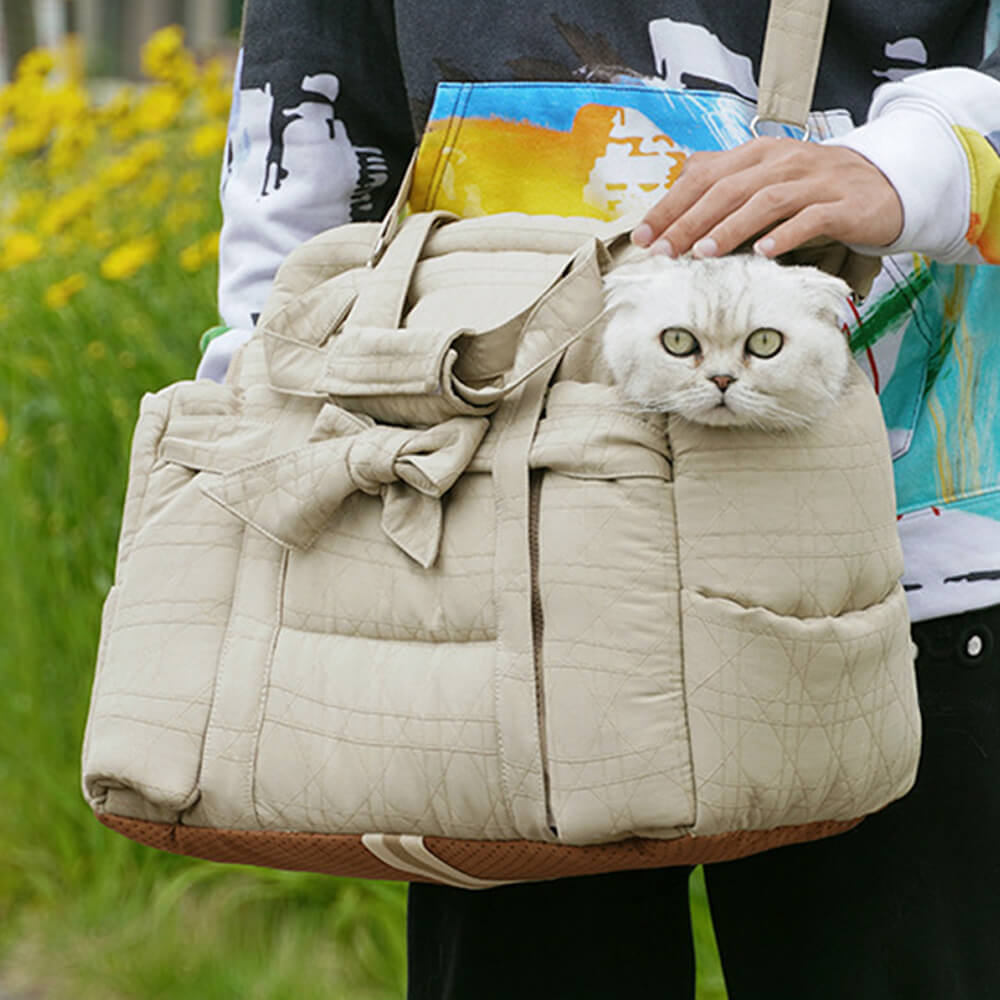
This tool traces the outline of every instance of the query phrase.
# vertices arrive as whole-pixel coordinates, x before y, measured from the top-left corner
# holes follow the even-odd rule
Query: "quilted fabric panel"
[[[199,783],[200,797],[184,819],[193,824],[249,829],[260,826],[251,789],[257,735],[260,728],[274,647],[279,634],[281,598],[287,563],[287,552],[257,532],[245,528],[236,576],[231,586],[231,605],[224,643],[215,660],[214,691],[206,729]]]
[[[255,795],[262,828],[308,831],[435,833],[448,836],[499,839],[517,835],[497,790],[500,785],[494,694],[495,643],[388,642],[283,629],[275,650],[256,759]]]
[[[762,608],[747,608],[723,599],[682,591],[683,649],[698,807],[695,836],[735,829],[761,829],[823,819],[846,819],[872,812],[905,793],[915,778],[919,746],[919,716],[904,593],[898,585],[886,601],[860,612],[806,619],[777,615]]]
[[[131,505],[125,520],[126,545],[121,546],[115,595],[106,612],[84,762],[84,779],[91,802],[101,802],[109,788],[135,788],[158,809],[181,810],[193,800],[218,656],[223,642],[243,530],[241,525],[202,495],[191,471],[155,459],[155,448],[146,448],[150,420],[160,434],[165,426],[162,396],[142,417],[136,435],[137,449],[151,465],[138,470],[133,462]]]
[[[496,619],[493,595],[493,489],[489,475],[465,475],[443,500],[443,528],[439,556],[430,570],[418,565],[387,538],[381,526],[382,500],[361,493],[347,499],[309,551],[292,553],[285,593],[285,621],[290,628],[388,640],[461,643],[495,638]]]
[[[565,267],[568,253],[516,252],[488,252],[474,250],[421,261],[415,269],[411,286],[409,304],[404,321],[406,326],[417,328],[427,325],[445,329],[482,329],[494,326],[532,305],[542,291],[550,285]]]
[[[727,598],[749,607],[764,606],[779,614],[805,616],[836,615],[883,601],[902,575],[902,556],[897,534],[888,443],[873,389],[855,365],[850,388],[830,418],[817,428],[779,434],[695,425],[673,417],[669,425],[675,465],[677,518],[683,585],[697,592]]]
[[[682,672],[671,485],[660,478],[597,481],[547,473],[541,483],[539,530],[539,586],[543,603],[544,639],[540,653],[552,812],[561,843],[582,844],[637,834],[663,836],[694,822],[695,805]]]

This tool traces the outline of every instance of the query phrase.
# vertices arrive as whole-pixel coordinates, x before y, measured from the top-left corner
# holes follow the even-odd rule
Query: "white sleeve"
[[[916,73],[900,81],[882,85],[874,94],[866,124],[826,143],[852,148],[880,169],[896,189],[903,207],[904,223],[900,237],[889,247],[853,247],[862,252],[889,254],[905,251],[917,252],[942,261],[960,263],[1000,263],[1000,81],[978,70],[956,67]]]

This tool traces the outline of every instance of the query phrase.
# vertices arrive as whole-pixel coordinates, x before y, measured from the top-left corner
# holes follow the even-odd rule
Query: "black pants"
[[[842,836],[705,868],[730,1000],[1000,1000],[1000,606],[914,625],[924,741],[917,784],[910,794]],[[410,888],[408,918],[408,1000],[655,1000],[690,1000],[695,992],[687,893],[688,869],[679,868],[576,878],[476,892],[416,884]]]

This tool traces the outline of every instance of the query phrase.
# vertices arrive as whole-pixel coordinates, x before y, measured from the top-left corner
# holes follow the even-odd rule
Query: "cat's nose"
[[[725,392],[732,383],[736,381],[736,377],[726,374],[719,374],[708,376],[709,380],[716,384],[721,391]]]

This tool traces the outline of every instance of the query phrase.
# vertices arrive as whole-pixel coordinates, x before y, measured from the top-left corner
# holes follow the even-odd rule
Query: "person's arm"
[[[1000,68],[1000,56],[995,55],[978,70],[954,68],[927,71],[881,87],[875,93],[867,123],[837,139],[818,144],[790,140],[760,139],[723,153],[695,154],[669,193],[649,211],[632,236],[636,243],[676,254],[689,251],[706,256],[725,253],[765,230],[771,230],[757,244],[757,251],[773,257],[821,234],[863,251],[887,254],[907,250],[949,261],[1000,263]]]
[[[958,263],[1000,263],[1000,80],[986,72],[963,68],[946,68],[917,73],[899,82],[882,85],[874,95],[868,123],[828,145],[840,145],[855,150],[880,169],[896,190],[903,207],[903,227],[897,239],[879,252],[915,251],[942,261]],[[1000,53],[984,65],[1000,77]]]
[[[391,0],[295,0],[246,0],[241,51],[234,84],[234,99],[221,182],[223,225],[220,243],[219,308],[225,327],[206,346],[197,375],[222,380],[235,350],[248,339],[280,263],[296,246],[325,229],[348,222],[379,220],[391,202],[411,154],[414,140],[408,105],[397,53]]]

